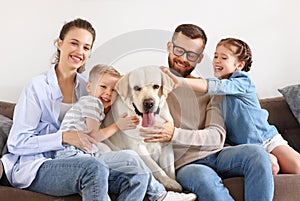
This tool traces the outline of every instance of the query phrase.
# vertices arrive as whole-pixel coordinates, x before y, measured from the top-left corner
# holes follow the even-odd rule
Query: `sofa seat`
[[[300,152],[300,126],[283,97],[276,97],[272,98],[262,99],[260,101],[262,107],[269,111],[269,119],[270,124],[275,125],[284,138],[285,138],[294,149]],[[0,201],[80,201],[81,199],[80,195],[75,195],[60,197],[51,196],[5,186],[0,186]],[[275,188],[274,197],[273,201],[296,201],[300,200],[300,175],[284,174],[279,174],[274,176]],[[243,177],[227,178],[223,180],[224,184],[229,190],[230,193],[236,201],[244,201],[244,181]],[[14,104],[0,101],[0,114],[4,115],[12,119]],[[111,195],[112,200],[116,200],[116,196]]]

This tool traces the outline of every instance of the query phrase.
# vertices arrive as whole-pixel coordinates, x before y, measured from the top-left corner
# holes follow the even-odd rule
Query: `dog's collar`
[[[135,113],[140,116],[144,116],[143,115],[137,108],[134,103],[132,104],[135,110]],[[159,106],[158,109],[154,112],[155,116],[157,114],[159,114],[160,110]]]

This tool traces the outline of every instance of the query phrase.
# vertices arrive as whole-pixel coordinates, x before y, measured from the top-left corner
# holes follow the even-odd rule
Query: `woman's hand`
[[[140,136],[144,137],[146,139],[143,141],[148,142],[170,142],[174,134],[175,127],[173,125],[168,119],[163,116],[161,116],[165,121],[165,123],[163,124],[158,124],[152,127],[145,128],[141,128],[140,131]]]
[[[136,116],[129,116],[127,115],[129,114],[125,113],[121,115],[120,115],[119,119],[116,122],[117,125],[120,130],[122,130],[135,129],[139,123],[139,118]]]
[[[79,148],[88,152],[92,152],[93,149],[92,148],[93,144],[97,145],[97,141],[89,135],[91,131],[69,131],[67,132],[63,132],[62,137],[62,143],[64,143],[75,146],[75,147]]]

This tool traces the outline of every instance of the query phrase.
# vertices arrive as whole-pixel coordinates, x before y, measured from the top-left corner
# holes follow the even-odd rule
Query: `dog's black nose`
[[[150,98],[149,99],[145,99],[143,102],[143,105],[145,112],[152,112],[151,109],[153,108],[154,104],[154,100]]]

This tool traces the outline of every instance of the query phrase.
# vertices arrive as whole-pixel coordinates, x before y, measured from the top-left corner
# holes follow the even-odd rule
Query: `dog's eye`
[[[158,85],[153,85],[153,89],[159,89],[160,86]]]
[[[134,89],[136,91],[141,91],[141,87],[137,86],[134,86],[133,90]]]

